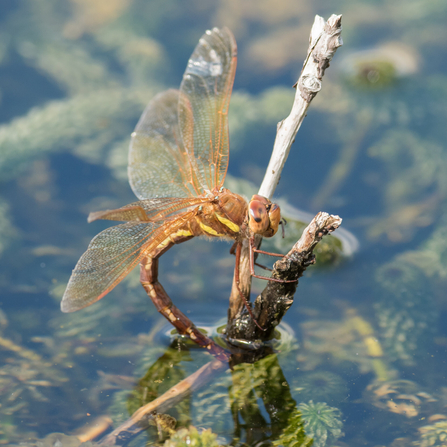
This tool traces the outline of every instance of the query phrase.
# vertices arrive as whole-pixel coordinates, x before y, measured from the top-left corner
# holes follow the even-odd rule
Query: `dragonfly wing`
[[[201,197],[183,198],[177,198],[167,197],[165,198],[157,198],[144,200],[135,202],[115,210],[107,210],[90,213],[88,219],[89,223],[96,220],[131,221],[148,222],[157,222],[175,217],[178,214],[187,211],[191,208],[201,205],[210,201],[210,199]]]
[[[189,197],[202,193],[194,189],[189,158],[184,148],[179,129],[178,118],[178,105],[179,91],[171,89],[155,96],[145,109],[132,135],[130,144],[128,166],[128,174],[131,187],[136,196],[141,200],[159,197]]]
[[[91,242],[87,250],[81,257],[72,273],[61,303],[61,311],[66,312],[72,312],[86,307],[100,299],[113,289],[140,261],[143,256],[151,255],[154,249],[166,241],[169,236],[174,234],[195,215],[196,210],[189,210],[177,215],[175,220],[156,222],[128,222],[124,224],[108,228],[96,236]]]
[[[72,312],[85,307],[100,299],[116,286],[137,264],[143,255],[142,250],[147,243],[150,237],[157,229],[157,225],[152,223],[143,223],[129,222],[124,224],[108,228],[96,236],[91,242],[87,250],[82,256],[74,269],[61,302],[61,308],[63,312]]]
[[[211,31],[207,31],[201,38],[190,59],[181,84],[179,102],[179,122],[184,146],[191,159],[192,169],[195,175],[193,179],[196,189],[209,190],[223,185],[227,169],[229,153],[228,120],[228,111],[236,68],[237,50],[235,39],[230,31],[226,28],[220,29],[215,28]]]

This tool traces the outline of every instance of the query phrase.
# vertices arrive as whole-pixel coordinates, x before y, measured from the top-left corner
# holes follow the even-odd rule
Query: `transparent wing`
[[[158,95],[148,104],[139,121],[132,136],[130,144],[128,174],[131,187],[140,200],[161,197],[195,197],[223,184],[227,168],[229,148],[227,115],[236,66],[236,43],[230,31],[225,28],[221,30],[215,28],[202,36],[189,62],[182,81],[181,91],[169,90]]]
[[[229,153],[228,120],[228,111],[236,67],[237,49],[235,40],[231,32],[227,28],[219,29],[215,28],[211,31],[207,31],[201,38],[190,59],[181,84],[179,102],[179,121],[183,144],[191,159],[192,171],[196,174],[192,178],[195,190],[207,191],[223,185],[227,169]]]
[[[150,236],[157,228],[153,223],[140,223],[130,222],[109,228],[96,236],[91,242],[86,252],[82,255],[73,271],[62,300],[61,305],[62,312],[72,312],[85,307],[100,299],[116,286],[137,264],[142,256],[142,248],[147,243]]]
[[[143,113],[132,135],[130,144],[128,166],[128,174],[131,187],[136,196],[141,200],[160,197],[187,197],[199,195],[200,191],[195,190],[189,158],[184,148],[179,129],[178,112],[178,106],[179,90],[169,90],[154,97]]]
[[[93,212],[89,214],[88,221],[92,222],[96,220],[130,221],[149,222],[157,222],[175,217],[178,214],[187,211],[193,207],[199,206],[210,201],[210,199],[201,197],[183,198],[177,198],[167,197],[165,198],[157,198],[144,200],[132,203],[118,209]]]
[[[136,222],[130,222],[109,228],[97,235],[91,242],[87,250],[81,257],[72,273],[61,303],[61,311],[66,312],[72,312],[85,307],[99,300],[109,292],[137,265],[143,256],[148,254],[171,234],[175,232],[188,220],[192,217],[195,211],[189,211],[179,216],[173,221],[169,221],[158,224],[151,222],[140,223]]]

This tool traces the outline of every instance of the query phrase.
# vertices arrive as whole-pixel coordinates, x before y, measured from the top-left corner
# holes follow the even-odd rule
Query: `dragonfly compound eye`
[[[273,203],[270,209],[268,214],[269,218],[270,226],[269,230],[273,233],[269,236],[265,235],[268,237],[273,236],[277,232],[281,219],[280,207],[276,204]]]
[[[252,197],[252,198],[249,204],[249,225],[250,229],[253,233],[263,235],[268,230],[269,226],[269,219],[267,209],[268,201],[263,197],[256,195]]]

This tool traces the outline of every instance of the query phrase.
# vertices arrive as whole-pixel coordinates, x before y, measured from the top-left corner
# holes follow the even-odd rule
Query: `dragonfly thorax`
[[[240,227],[241,227],[246,220],[247,212],[248,205],[246,200],[241,196],[237,194],[233,193],[227,189],[222,189],[218,195],[218,210],[219,214],[235,224]]]

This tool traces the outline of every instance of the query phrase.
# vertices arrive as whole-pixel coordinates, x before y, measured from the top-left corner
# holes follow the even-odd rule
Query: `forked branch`
[[[321,89],[324,73],[337,49],[342,45],[341,32],[341,15],[332,15],[326,23],[323,18],[317,15],[311,31],[306,59],[299,78],[295,85],[296,89],[295,98],[290,115],[277,125],[277,133],[271,158],[258,194],[271,199],[278,183],[286,160],[293,142],[310,105],[311,101]],[[235,319],[240,317],[244,310],[244,305],[234,279],[231,293],[227,331],[228,336],[236,338],[236,334],[232,329]],[[251,280],[249,268],[249,260],[248,244],[242,246],[242,256],[240,264],[240,278],[241,290],[248,299],[250,293]],[[261,241],[259,237],[257,243],[258,247]]]

